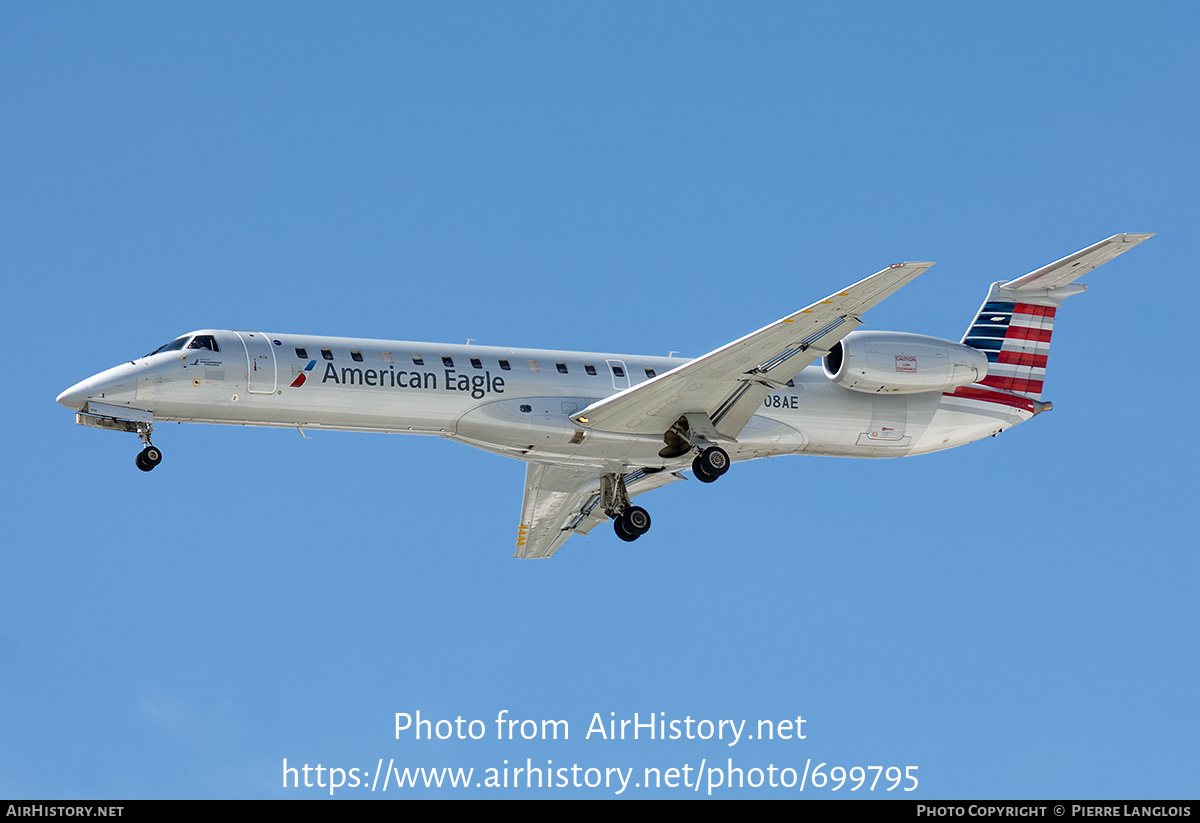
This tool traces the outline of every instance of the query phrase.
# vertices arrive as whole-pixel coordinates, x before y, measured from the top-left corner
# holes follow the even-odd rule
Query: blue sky
[[[7,352],[4,592],[0,607],[0,796],[63,798],[328,796],[328,789],[281,789],[283,762],[375,772],[378,766],[488,768],[519,765],[631,769],[684,767],[917,766],[917,797],[1196,797],[1198,767],[1195,445],[1190,418],[1198,394],[1189,372],[1197,215],[1197,11],[1188,4],[543,4],[5,4],[0,11],[0,220]],[[600,528],[542,564],[511,560],[524,477],[522,464],[431,438],[170,425],[155,430],[166,459],[151,475],[135,469],[133,437],[78,427],[53,398],[70,384],[200,327],[697,356],[898,260],[939,260],[938,266],[867,315],[868,326],[959,338],[992,281],[1012,278],[1123,230],[1159,235],[1091,276],[1058,317],[1045,393],[1056,409],[991,441],[899,462],[793,458],[738,465],[717,484],[676,483],[645,498],[655,528],[633,545]],[[584,740],[592,716],[806,721],[804,741]],[[481,741],[395,740],[395,713],[486,721]],[[496,741],[494,719],[502,709],[515,719],[567,719],[568,741]],[[431,790],[435,796],[612,797],[612,788]],[[713,796],[831,796],[809,789],[717,789]],[[624,796],[686,797],[692,790],[639,787]],[[336,796],[392,798],[418,794],[357,788]]]

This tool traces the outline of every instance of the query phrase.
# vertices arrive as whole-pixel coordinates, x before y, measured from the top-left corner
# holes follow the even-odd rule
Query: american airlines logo
[[[315,359],[310,361],[296,378],[290,385],[290,387],[297,388],[303,385],[306,380],[306,373],[311,371],[315,367],[316,361]]]

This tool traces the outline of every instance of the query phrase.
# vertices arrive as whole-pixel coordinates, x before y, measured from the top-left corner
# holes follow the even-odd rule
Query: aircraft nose
[[[80,382],[74,385],[61,393],[56,399],[58,403],[66,407],[75,411],[83,411],[87,398],[90,392],[92,380],[88,379]]]

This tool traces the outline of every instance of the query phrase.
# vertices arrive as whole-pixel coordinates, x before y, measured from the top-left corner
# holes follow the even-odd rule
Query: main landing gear
[[[135,459],[135,463],[140,470],[148,473],[162,461],[162,452],[151,443],[150,437],[153,425],[147,424],[140,424],[137,429],[137,434],[145,446]]]
[[[697,479],[705,483],[713,482],[727,471],[730,465],[730,459],[728,453],[713,442],[721,437],[708,415],[699,413],[688,413],[681,416],[671,428],[663,436],[665,447],[659,451],[659,456],[666,459],[682,457],[692,450],[696,451],[697,455],[693,461],[692,468]]]
[[[702,482],[709,483],[713,482],[727,471],[730,465],[729,455],[721,447],[711,446],[700,452],[693,462],[692,467],[696,478]]]
[[[619,538],[628,542],[632,542],[650,529],[651,519],[646,509],[632,505],[614,519],[614,530]]]
[[[613,520],[615,533],[623,541],[632,542],[649,530],[651,523],[650,514],[643,508],[631,505],[625,482],[625,476],[620,473],[602,475],[601,488],[602,505],[605,512]]]
[[[626,485],[626,475],[618,472],[601,475],[600,505],[605,514],[613,520],[614,531],[622,541],[632,542],[650,530],[651,523],[650,515],[645,509],[631,504]],[[713,482],[727,471],[730,465],[730,458],[725,450],[697,437],[699,443],[692,447],[699,451],[692,464],[696,478],[705,483]],[[636,481],[643,475],[636,472],[628,476]],[[668,448],[672,448],[672,443],[668,442]]]

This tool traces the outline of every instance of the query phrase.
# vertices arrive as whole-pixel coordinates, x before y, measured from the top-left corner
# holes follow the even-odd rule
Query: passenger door
[[[235,332],[241,341],[246,352],[247,362],[247,391],[252,394],[274,394],[277,389],[277,370],[274,352],[271,341],[262,333],[248,332]]]

